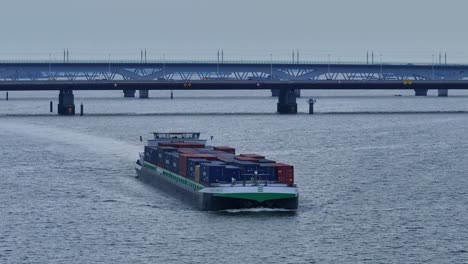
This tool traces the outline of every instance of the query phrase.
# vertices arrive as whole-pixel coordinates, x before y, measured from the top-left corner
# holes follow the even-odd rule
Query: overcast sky
[[[317,1],[311,0],[229,0],[131,0],[2,0],[0,7],[0,58],[48,58],[50,52],[58,57],[64,48],[68,48],[73,58],[107,58],[109,53],[114,58],[139,58],[141,48],[147,48],[149,58],[159,59],[164,52],[169,59],[190,58],[215,58],[217,49],[224,49],[226,59],[244,59],[259,58],[268,59],[271,52],[275,58],[291,58],[291,49],[299,49],[302,60],[327,60],[328,54],[337,60],[365,60],[366,50],[374,50],[377,58],[381,54],[385,60],[431,61],[432,55],[447,51],[449,60],[468,62],[468,0],[330,0]]]

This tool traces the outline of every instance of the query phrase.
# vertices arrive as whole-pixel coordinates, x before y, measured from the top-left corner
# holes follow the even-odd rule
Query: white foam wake
[[[98,154],[117,156],[125,159],[136,160],[138,157],[138,152],[142,151],[142,146],[135,145],[114,139],[93,135],[71,130],[50,126],[31,124],[3,120],[0,129],[12,133],[25,135],[29,137],[34,137],[44,139],[48,141],[61,143],[69,145],[76,145]]]

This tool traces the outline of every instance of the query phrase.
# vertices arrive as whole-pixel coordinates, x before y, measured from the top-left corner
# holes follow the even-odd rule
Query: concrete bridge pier
[[[415,96],[427,96],[428,89],[414,89],[415,93]]]
[[[296,89],[294,90],[296,97],[301,97],[301,90],[300,89]]]
[[[448,95],[448,89],[438,89],[438,96],[441,97],[447,97]]]
[[[297,112],[297,106],[295,89],[289,88],[282,88],[284,89],[280,89],[278,99],[277,108],[277,112],[280,114],[296,114]]]
[[[58,111],[58,115],[75,115],[74,95],[72,90],[60,90],[59,96]]]
[[[280,89],[271,89],[272,98],[273,97],[278,97],[279,95]]]
[[[279,95],[280,89],[271,89],[272,97],[278,97]],[[293,90],[295,91],[296,97],[301,97],[301,91],[302,90],[298,89]]]
[[[149,98],[149,90],[139,90],[139,98],[144,99]]]
[[[123,89],[124,97],[125,98],[134,98],[135,96],[136,90],[129,89],[125,89],[124,91]]]

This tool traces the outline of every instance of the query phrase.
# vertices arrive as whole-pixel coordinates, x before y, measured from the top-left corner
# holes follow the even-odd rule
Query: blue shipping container
[[[144,159],[144,160],[153,164],[156,164],[158,161],[158,147],[156,146],[145,146]]]
[[[221,181],[223,181],[223,168],[226,166],[224,165],[208,163],[203,163],[201,164],[200,165],[200,181],[208,184],[215,183]]]
[[[265,179],[269,181],[277,181],[276,167],[269,164],[260,164],[259,169],[259,174],[258,179],[261,180],[265,180]]]
[[[193,158],[189,158],[187,161],[187,177],[193,179],[195,178],[195,166],[200,164],[203,163],[209,163],[211,162],[205,159]]]
[[[241,168],[241,174],[246,174],[253,175],[256,170],[257,172],[258,168],[258,164],[254,163],[255,162],[246,161],[234,160],[236,161],[229,162],[229,165],[237,166]]]
[[[230,165],[228,165],[223,168],[223,177],[224,181],[228,182],[232,182],[232,178],[233,178],[237,181],[241,181],[243,180],[241,176],[241,169],[238,167]]]
[[[179,158],[179,154],[175,152],[173,153],[171,153],[171,171],[178,174],[179,170],[178,172]]]
[[[261,163],[276,163],[276,161],[267,159],[259,159],[258,162]]]

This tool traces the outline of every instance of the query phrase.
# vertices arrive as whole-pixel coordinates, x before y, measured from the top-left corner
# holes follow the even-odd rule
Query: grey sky
[[[3,0],[0,9],[0,56],[4,58],[24,57],[45,58],[52,52],[58,57],[63,48],[69,48],[74,58],[107,58],[109,52],[113,57],[138,59],[140,48],[147,48],[150,58],[160,59],[162,53],[166,53],[168,58],[200,58],[215,57],[217,48],[224,49],[227,59],[269,58],[271,52],[275,58],[289,58],[292,49],[300,49],[302,59],[326,60],[329,53],[336,59],[346,60],[365,59],[366,50],[375,50],[376,58],[381,52],[385,60],[397,60],[405,58],[414,61],[430,61],[432,54],[447,50],[450,60],[468,62],[467,12],[468,2],[463,0],[386,0],[328,0],[324,1],[304,0],[279,1],[275,0],[164,0],[81,0],[77,1],[59,0]]]

